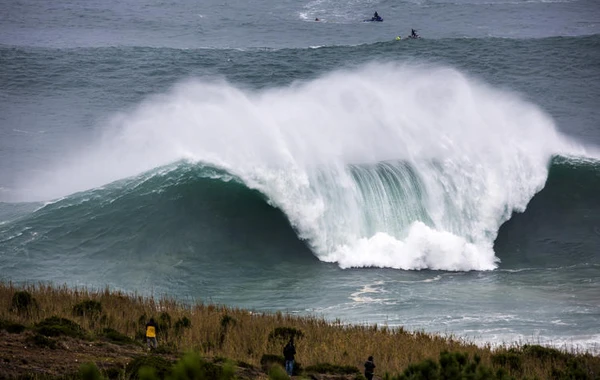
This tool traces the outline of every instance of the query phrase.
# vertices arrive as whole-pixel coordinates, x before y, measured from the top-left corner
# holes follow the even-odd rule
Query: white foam
[[[408,269],[491,270],[498,264],[492,246],[499,227],[514,210],[522,211],[533,196],[545,183],[549,159],[554,152],[581,152],[581,148],[557,133],[552,120],[537,107],[512,94],[493,89],[455,70],[412,63],[412,67],[394,64],[373,64],[351,71],[341,70],[309,82],[257,92],[239,89],[225,82],[194,80],[179,84],[170,93],[152,97],[136,108],[115,117],[102,140],[51,167],[52,176],[26,182],[34,197],[48,199],[101,185],[183,159],[198,161],[224,169],[267,196],[270,203],[285,212],[301,238],[307,239],[319,259],[338,263],[343,267],[372,266]],[[397,182],[392,186],[374,169],[378,165]],[[357,168],[368,184],[355,179],[351,167]]]
[[[472,270],[489,270],[494,269],[498,260],[494,254],[491,246],[486,250],[448,232],[434,230],[421,222],[415,222],[411,227],[407,238],[403,241],[390,236],[384,233],[378,233],[370,238],[362,238],[350,245],[345,245],[322,258],[327,261],[336,261],[342,268],[353,267],[386,267],[400,269],[436,269],[457,271]]]

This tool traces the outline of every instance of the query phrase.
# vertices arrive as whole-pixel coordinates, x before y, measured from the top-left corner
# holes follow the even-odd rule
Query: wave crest
[[[494,89],[451,68],[426,66],[409,67],[395,64],[370,64],[357,69],[338,71],[312,81],[256,92],[236,88],[226,83],[193,81],[179,85],[169,94],[153,97],[132,112],[117,117],[103,141],[90,151],[77,153],[71,163],[60,163],[54,170],[59,181],[47,179],[31,186],[53,196],[95,186],[183,159],[220,168],[265,196],[268,202],[283,211],[301,238],[307,240],[316,256],[325,261],[337,262],[341,267],[376,266],[408,269],[485,270],[496,268],[498,261],[492,247],[500,226],[515,211],[523,211],[529,201],[545,184],[552,154],[568,151],[579,154],[583,151],[557,132],[552,120],[536,106],[511,93]]]

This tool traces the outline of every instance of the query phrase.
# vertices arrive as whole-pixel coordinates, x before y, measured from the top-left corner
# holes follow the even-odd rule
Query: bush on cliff
[[[35,329],[38,333],[42,335],[51,337],[55,337],[63,335],[75,338],[83,338],[85,334],[84,330],[76,323],[68,319],[54,316],[45,319],[35,325]]]

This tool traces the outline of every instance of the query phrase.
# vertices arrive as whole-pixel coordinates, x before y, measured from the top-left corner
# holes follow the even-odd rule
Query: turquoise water
[[[21,282],[49,281],[68,285],[112,288],[265,310],[320,315],[355,323],[381,323],[450,334],[493,344],[528,341],[598,351],[600,207],[599,117],[600,8],[592,1],[538,2],[350,2],[315,1],[271,3],[152,3],[62,2],[49,4],[10,2],[0,22],[0,279]],[[395,41],[397,35],[405,36],[415,27],[423,39]],[[383,23],[363,23],[376,10],[386,19]]]

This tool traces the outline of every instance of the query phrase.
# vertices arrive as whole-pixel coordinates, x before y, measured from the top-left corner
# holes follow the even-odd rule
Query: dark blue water
[[[457,335],[480,342],[532,341],[598,352],[600,200],[600,110],[600,7],[593,1],[510,2],[416,1],[409,2],[363,1],[346,4],[330,1],[259,3],[173,3],[41,2],[9,2],[0,16],[0,279],[21,282],[45,281],[168,295],[187,300],[199,299],[256,309],[318,314],[357,323],[382,323]],[[361,22],[376,10],[385,18],[383,23]],[[422,39],[405,39],[411,28],[417,29]]]

